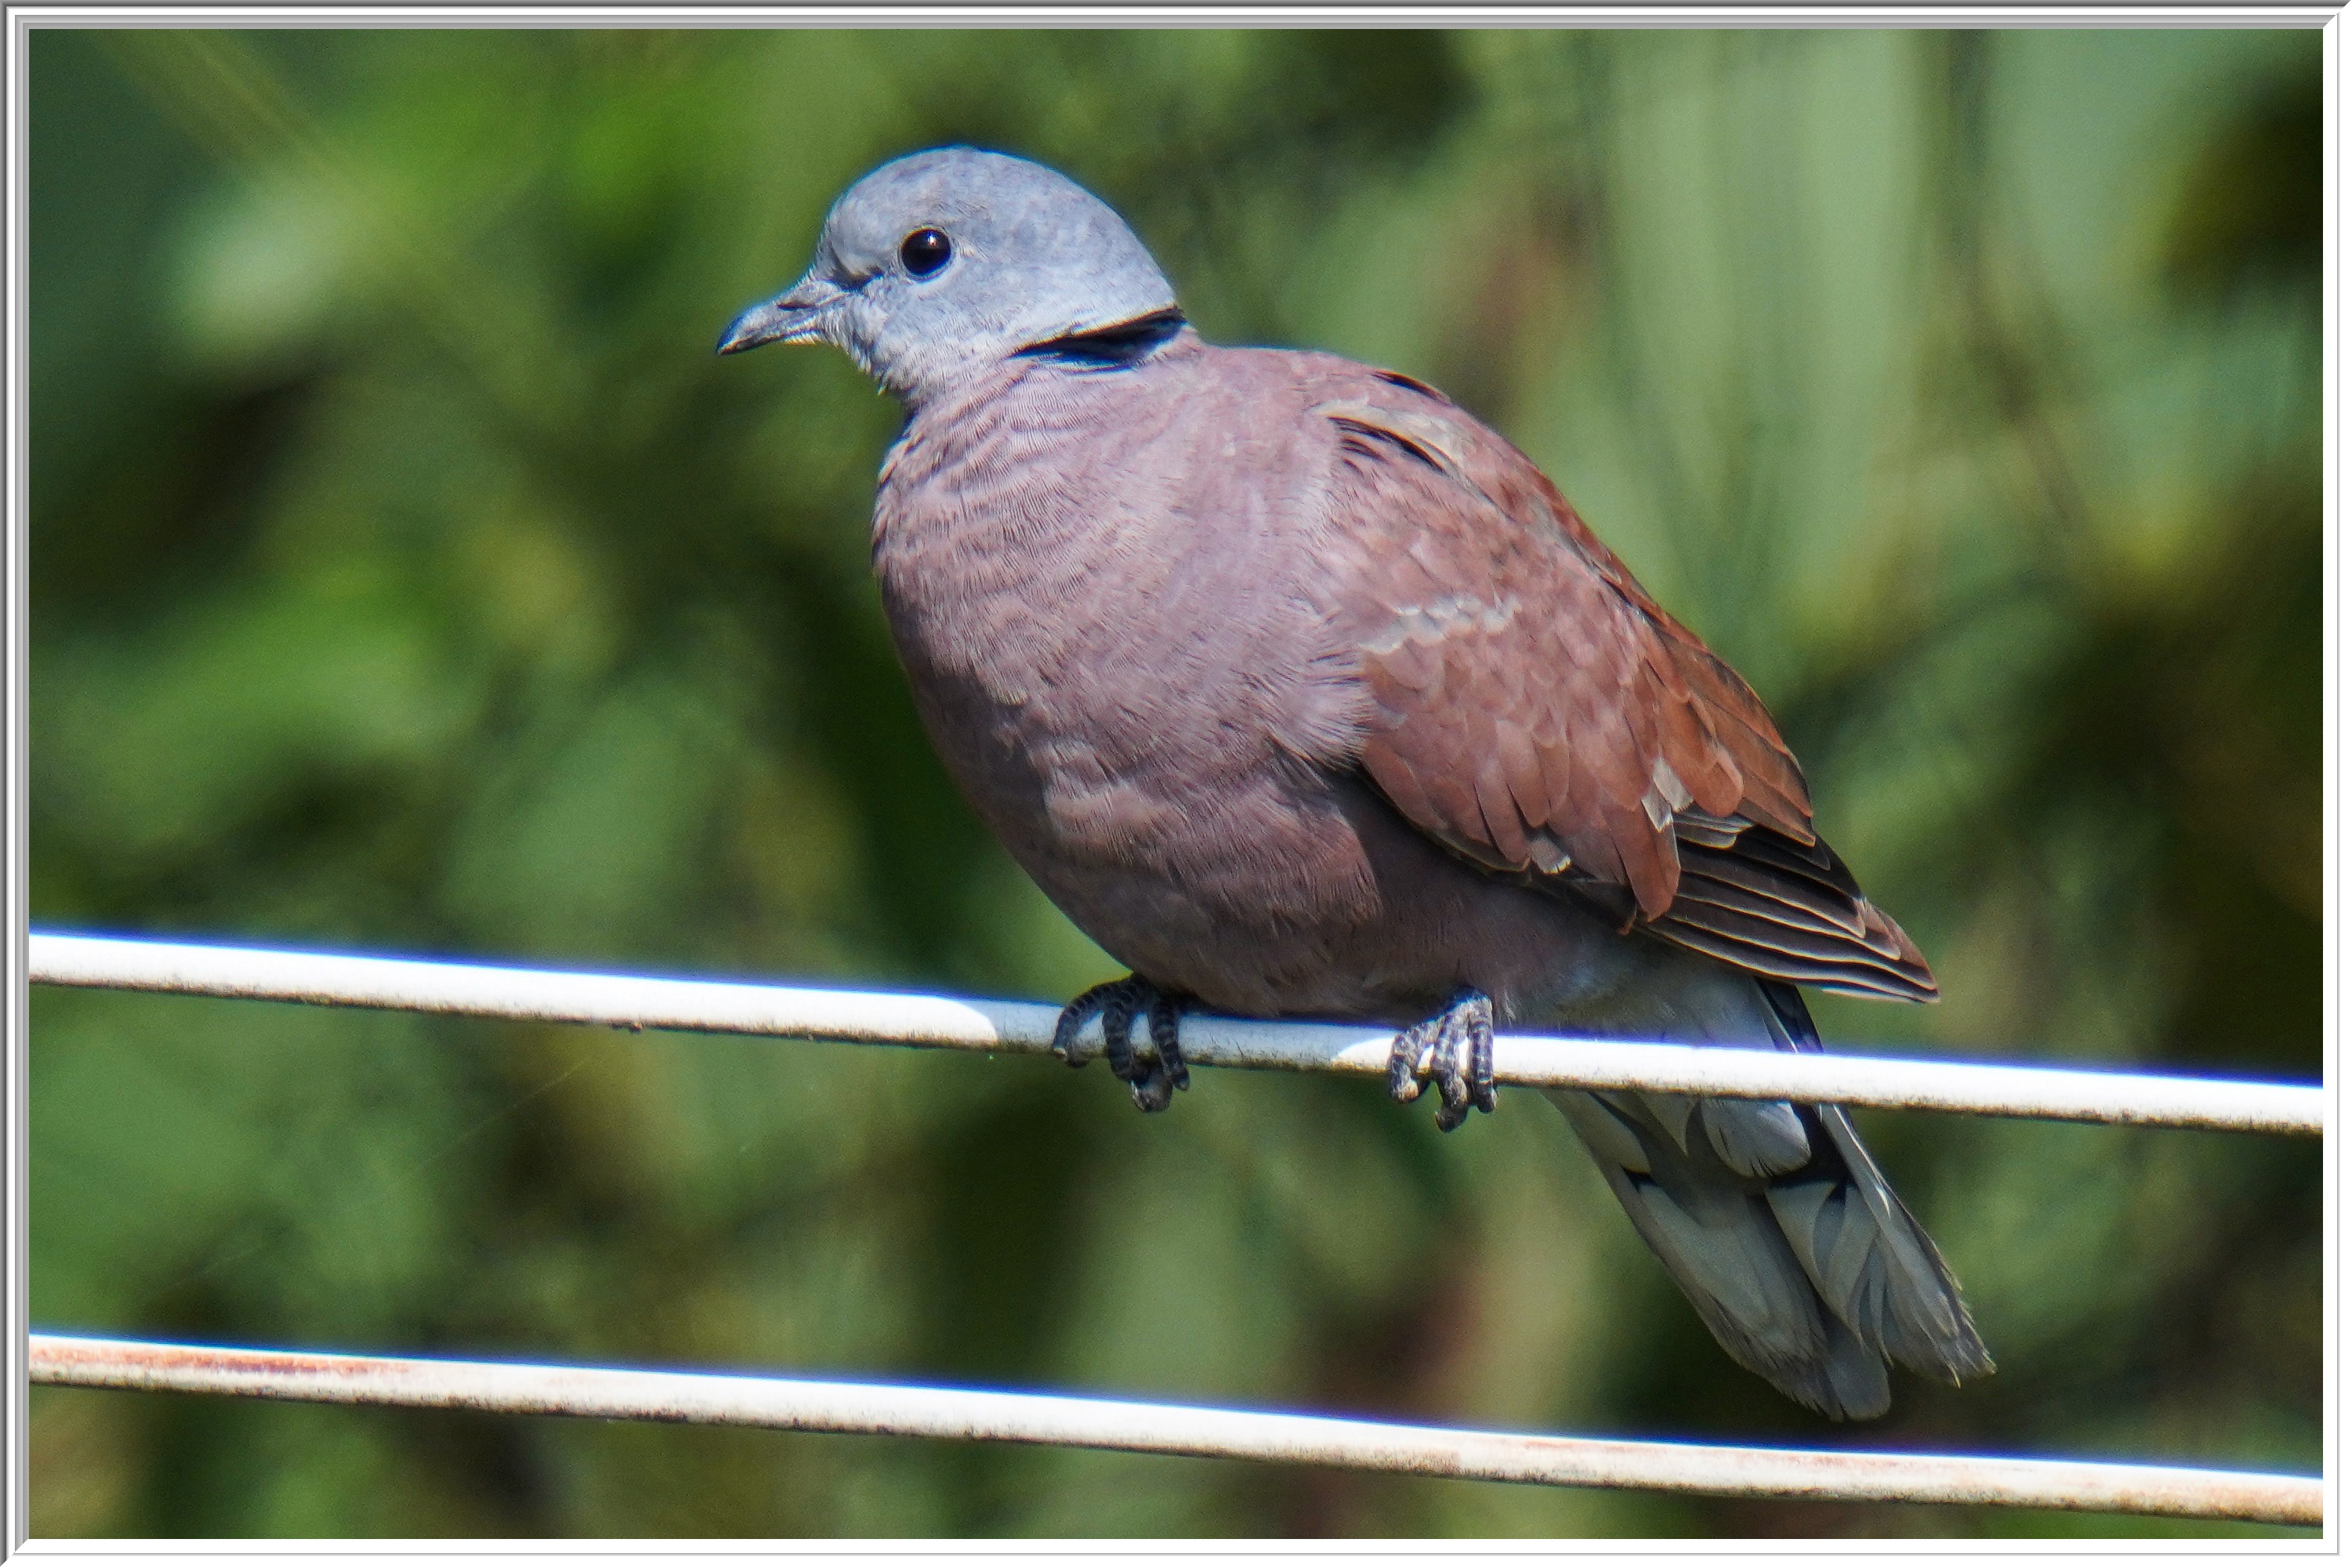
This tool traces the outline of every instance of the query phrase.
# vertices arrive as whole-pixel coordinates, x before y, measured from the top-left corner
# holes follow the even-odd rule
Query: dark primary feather
[[[1656,928],[1658,936],[1771,977],[1853,994],[1920,1001],[1934,1000],[1937,989],[1921,955],[1898,926],[1862,895],[1849,871],[1825,842],[1801,845],[1769,829],[1736,820],[1685,821],[1686,812],[1675,819],[1681,872],[1677,897]]]

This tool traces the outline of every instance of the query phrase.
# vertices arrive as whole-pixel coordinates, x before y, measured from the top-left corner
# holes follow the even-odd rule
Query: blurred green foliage
[[[1064,998],[1115,967],[1041,900],[957,801],[916,727],[865,568],[871,476],[897,415],[835,354],[709,355],[732,312],[796,275],[831,196],[888,155],[968,139],[1060,166],[1129,214],[1211,339],[1315,344],[1430,378],[1526,445],[1664,600],[1751,676],[1810,765],[1826,831],[1935,961],[1948,1000],[1934,1010],[1824,1001],[1833,1039],[2308,1078],[2320,1062],[2320,39],[2293,32],[35,32],[31,46],[31,905],[45,926]],[[44,990],[32,999],[32,1314],[43,1326],[247,1342],[1042,1385],[1570,1431],[2127,1457],[2316,1470],[2322,1448],[2319,1154],[2280,1140],[1872,1114],[1867,1130],[1967,1282],[2000,1375],[1958,1393],[1906,1382],[1888,1422],[1828,1429],[1717,1352],[1547,1107],[1519,1103],[1450,1139],[1363,1084],[1220,1073],[1148,1122],[1108,1078],[1045,1063]],[[1557,1534],[2145,1532],[2147,1521],[1554,1491],[1079,1453],[36,1390],[32,1524],[38,1534]]]

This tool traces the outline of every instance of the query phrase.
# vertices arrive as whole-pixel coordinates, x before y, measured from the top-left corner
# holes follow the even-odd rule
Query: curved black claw
[[[1399,1103],[1410,1103],[1423,1093],[1424,1077],[1433,1082],[1442,1098],[1435,1123],[1443,1132],[1463,1124],[1472,1108],[1490,1113],[1495,1108],[1493,1002],[1483,992],[1466,987],[1456,992],[1444,1012],[1408,1027],[1395,1037],[1389,1060],[1389,1092]]]
[[[1077,1049],[1077,1037],[1087,1023],[1098,1015],[1102,1021],[1107,1056],[1112,1073],[1129,1085],[1138,1108],[1149,1113],[1166,1109],[1175,1090],[1189,1089],[1189,1074],[1179,1043],[1179,1022],[1184,1000],[1132,974],[1124,979],[1095,986],[1075,998],[1061,1011],[1051,1048],[1073,1067],[1083,1067],[1087,1060]],[[1138,1013],[1144,1014],[1154,1053],[1149,1061],[1137,1055],[1129,1037]]]

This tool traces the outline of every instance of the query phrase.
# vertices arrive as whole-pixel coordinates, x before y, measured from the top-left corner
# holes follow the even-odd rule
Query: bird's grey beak
[[[824,317],[833,304],[846,297],[846,291],[832,282],[812,275],[778,298],[751,306],[731,322],[718,342],[717,352],[723,355],[740,352],[771,342],[804,342],[822,336]]]

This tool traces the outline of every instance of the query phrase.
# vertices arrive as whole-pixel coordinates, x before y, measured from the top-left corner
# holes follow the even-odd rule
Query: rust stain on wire
[[[1743,1497],[1986,1505],[2320,1526],[2326,1488],[2322,1478],[2084,1461],[1788,1449],[1580,1438],[1416,1427],[1315,1416],[1071,1396],[771,1377],[320,1354],[35,1334],[30,1337],[30,1380],[44,1385],[238,1396],[325,1403],[471,1408],[484,1411],[1056,1445],[1552,1485],[1627,1488]]]

